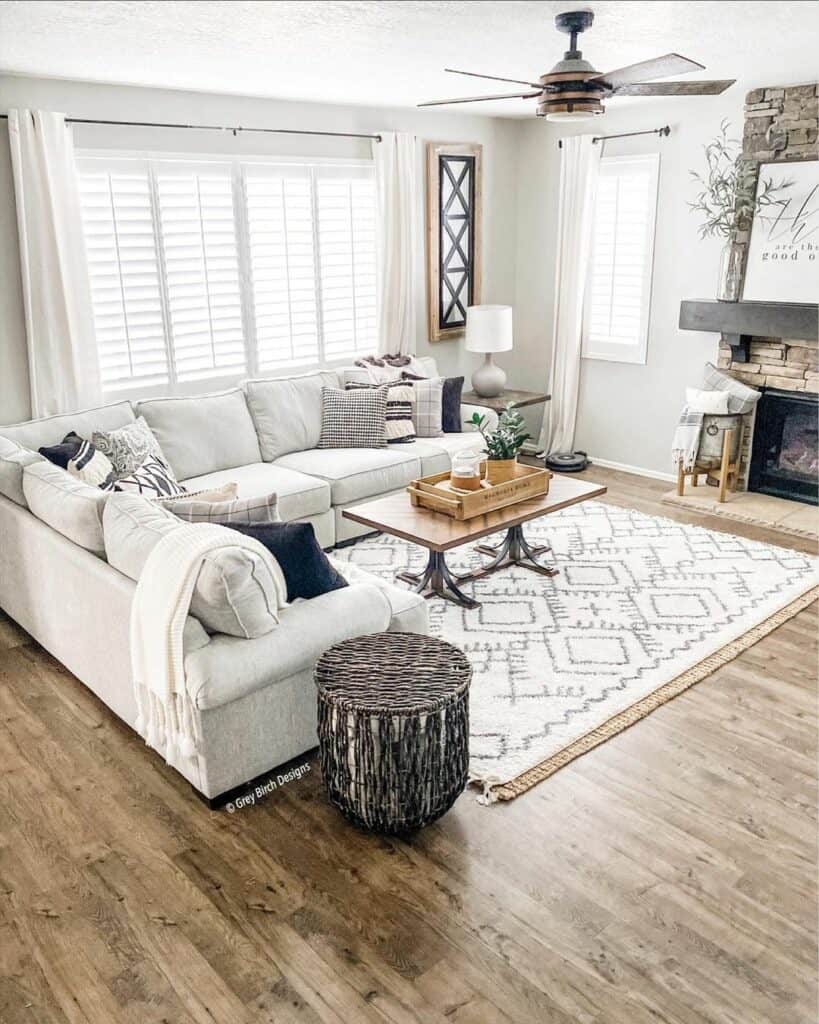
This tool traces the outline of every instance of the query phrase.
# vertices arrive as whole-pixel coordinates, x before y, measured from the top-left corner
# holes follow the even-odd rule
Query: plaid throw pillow
[[[260,497],[211,501],[191,495],[185,495],[160,502],[162,506],[184,521],[195,523],[242,524],[266,524],[280,522],[277,505],[277,494],[273,493]]]
[[[392,382],[387,385],[386,430],[386,439],[388,444],[411,443],[416,439],[413,421],[414,389],[405,382]],[[372,389],[383,385],[378,385],[356,382],[350,382],[345,385],[346,390]]]
[[[417,437],[439,437],[444,434],[443,425],[443,395],[444,379],[440,378],[421,379],[411,382],[415,392],[414,422]]]
[[[707,389],[717,391],[728,392],[728,414],[743,414],[751,412],[761,396],[760,392],[746,385],[740,381],[724,373],[712,364],[707,363],[704,374],[704,383]]]
[[[443,378],[442,405],[442,428],[444,433],[458,433],[463,432],[461,409],[462,391],[465,377],[461,377]],[[423,376],[405,371],[402,374],[402,380],[409,381],[416,381],[430,379]]]
[[[384,385],[370,389],[348,391],[327,387],[322,387],[322,422],[318,448],[383,448],[387,446],[386,433],[387,390]]]

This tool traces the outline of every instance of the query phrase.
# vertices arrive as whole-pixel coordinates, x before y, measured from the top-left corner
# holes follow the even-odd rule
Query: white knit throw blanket
[[[682,409],[672,444],[672,458],[675,468],[681,466],[687,471],[692,470],[698,453],[700,437],[703,421],[703,412],[691,411],[687,405]]]
[[[195,524],[173,531],[161,539],[149,555],[137,584],[131,611],[130,634],[131,661],[138,715],[135,730],[171,764],[196,756],[198,747],[192,701],[186,690],[183,656],[183,632],[197,578],[206,555],[224,547],[242,547],[269,561],[273,557],[259,542],[238,532],[213,524]],[[286,595],[279,593],[278,598],[280,608],[286,602]]]

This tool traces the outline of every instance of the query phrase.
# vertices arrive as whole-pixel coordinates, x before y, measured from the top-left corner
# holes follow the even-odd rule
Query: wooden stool
[[[734,431],[731,427],[724,431],[722,450],[722,455],[719,467],[709,466],[695,462],[693,469],[684,470],[682,463],[678,466],[677,485],[677,495],[684,496],[685,480],[687,476],[692,476],[692,486],[697,487],[699,475],[704,474],[707,480],[715,482],[718,487],[718,501],[723,504],[726,499],[726,490],[736,491],[737,487],[742,450],[740,429],[740,442],[737,448],[737,461],[732,463],[730,459]]]

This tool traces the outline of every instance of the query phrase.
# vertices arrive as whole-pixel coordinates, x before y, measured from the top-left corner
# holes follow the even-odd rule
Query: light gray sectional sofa
[[[352,540],[366,531],[341,516],[344,508],[403,489],[415,477],[449,469],[453,452],[481,446],[472,430],[380,449],[317,449],[321,418],[321,386],[361,376],[353,369],[287,378],[247,381],[239,388],[215,395],[116,402],[99,408],[0,428],[0,606],[131,727],[136,719],[130,662],[129,615],[136,582],[107,562],[105,508],[110,494],[80,483],[65,485],[67,474],[30,453],[41,446],[59,442],[70,429],[88,438],[94,430],[113,430],[144,415],[177,477],[191,492],[235,481],[240,498],[277,493],[281,519],[311,522],[323,548]],[[197,763],[183,773],[203,796],[217,804],[237,787],[316,746],[316,703],[311,670],[322,651],[344,638],[387,630],[426,632],[428,621],[425,602],[413,593],[344,566],[351,587],[284,607],[277,626],[263,636],[248,638],[207,631],[200,621],[190,616],[185,631],[185,669],[189,691],[195,698],[200,746]],[[434,361],[426,360],[425,373],[435,375]],[[462,406],[464,423],[475,407]],[[482,409],[492,424],[495,414]]]

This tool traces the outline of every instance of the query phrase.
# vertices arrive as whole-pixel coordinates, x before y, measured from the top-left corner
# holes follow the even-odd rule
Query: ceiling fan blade
[[[637,82],[624,85],[614,89],[612,96],[664,96],[687,95],[713,95],[720,94],[733,84],[736,80],[711,80],[706,81],[668,82],[657,83]]]
[[[536,91],[524,93],[516,93],[498,94],[486,96],[477,96],[456,98],[437,101],[429,101],[417,104],[418,107],[425,107],[437,105],[478,102],[482,101],[519,98],[527,99],[541,95],[542,89]]]
[[[670,53],[654,59],[638,63],[606,73],[597,75],[590,81],[602,81],[613,88],[650,79],[669,77],[678,74],[683,74],[705,69],[703,65],[674,53]]]
[[[445,72],[499,81],[528,86],[542,90],[542,85],[538,83],[534,83],[529,81],[471,72],[447,68],[444,68]]]

